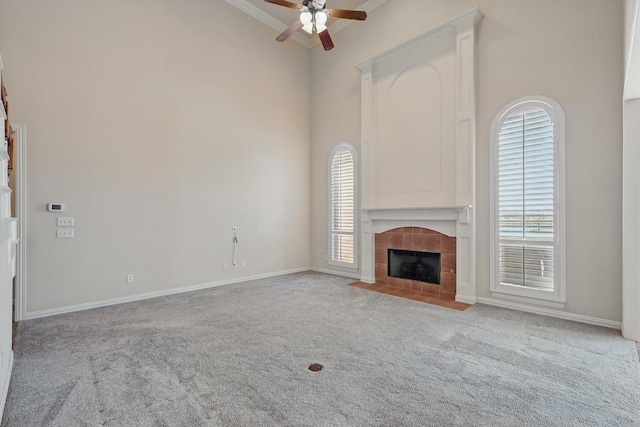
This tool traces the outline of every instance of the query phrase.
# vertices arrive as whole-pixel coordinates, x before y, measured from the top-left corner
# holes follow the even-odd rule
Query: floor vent
[[[309,365],[308,369],[313,372],[317,372],[323,369],[323,365],[316,363]]]

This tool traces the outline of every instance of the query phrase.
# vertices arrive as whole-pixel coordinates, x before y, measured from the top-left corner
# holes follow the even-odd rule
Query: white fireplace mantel
[[[362,209],[362,224],[365,225],[371,222],[371,231],[374,233],[381,233],[395,228],[406,227],[419,227],[428,228],[439,232],[451,237],[457,236],[456,227],[456,223],[466,224],[470,224],[471,206],[456,206],[452,207],[422,208],[416,208],[398,209],[394,208],[384,209]]]
[[[456,238],[457,283],[456,300],[467,303],[476,303],[475,270],[475,137],[475,56],[476,24],[482,17],[481,11],[476,8],[391,49],[358,64],[361,75],[360,203],[362,208],[360,218],[360,251],[361,281],[375,283],[375,234],[399,227],[421,227],[431,229]],[[422,166],[416,158],[431,158],[432,162]],[[399,145],[408,150],[399,151]]]
[[[417,208],[361,209],[361,246],[362,272],[361,281],[368,283],[375,283],[375,234],[402,227],[420,227],[434,230],[451,237],[456,237],[456,270],[457,274],[456,301],[468,303],[475,303],[475,253],[472,249],[473,217],[473,206],[453,206],[451,207]]]

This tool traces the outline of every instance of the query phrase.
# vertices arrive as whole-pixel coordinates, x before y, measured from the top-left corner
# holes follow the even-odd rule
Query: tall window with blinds
[[[493,228],[492,291],[556,301],[565,299],[559,271],[563,269],[561,251],[559,201],[562,195],[560,165],[563,152],[559,146],[559,131],[565,129],[556,122],[564,118],[558,105],[547,99],[520,100],[505,110],[497,119],[492,130],[492,147],[493,155],[492,204]]]
[[[354,268],[357,266],[356,261],[356,173],[355,152],[351,146],[346,144],[341,144],[333,150],[330,163],[330,209],[329,264],[331,265]]]

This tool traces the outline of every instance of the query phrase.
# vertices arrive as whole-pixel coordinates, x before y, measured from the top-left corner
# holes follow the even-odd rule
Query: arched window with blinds
[[[340,144],[331,152],[329,174],[330,178],[329,213],[329,265],[353,268],[357,268],[356,221],[356,165],[354,148],[348,144]]]
[[[560,303],[566,302],[566,293],[564,289],[564,216],[562,201],[564,197],[564,114],[561,108],[555,101],[542,97],[522,98],[506,106],[494,120],[491,135],[492,165],[492,204],[492,275],[491,292],[528,297]]]

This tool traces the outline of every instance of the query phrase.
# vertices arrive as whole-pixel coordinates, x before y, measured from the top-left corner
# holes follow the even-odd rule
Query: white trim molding
[[[623,107],[623,154],[622,158],[623,166],[622,247],[622,332],[623,336],[640,342],[640,160],[640,99],[624,100]]]
[[[619,330],[621,327],[621,322],[604,319],[561,311],[553,310],[546,308],[532,306],[528,304],[520,304],[512,302],[504,301],[492,298],[482,297],[478,297],[476,302],[488,305],[525,312],[577,322],[587,324],[605,327]]]
[[[356,272],[349,272],[341,270],[335,269],[330,269],[315,267],[309,269],[311,271],[338,276],[360,280],[360,275]]]
[[[212,288],[233,284],[297,273],[312,270],[308,266],[301,268],[276,272],[218,281],[191,286],[175,288],[152,292],[86,303],[30,312],[24,314],[23,320],[27,320],[69,313],[102,307],[159,297]]]
[[[27,189],[27,164],[26,133],[26,125],[12,124],[12,129],[16,132],[16,137],[14,150],[17,151],[14,174],[15,184],[15,202],[16,215],[18,220],[17,241],[17,252],[15,286],[15,304],[14,321],[21,321],[26,312],[27,300]]]
[[[4,384],[2,384],[2,393],[0,403],[0,420],[2,419],[8,393],[9,389],[10,381],[12,370],[14,363],[14,353],[12,350],[9,354],[8,369],[8,374],[5,379]]]
[[[622,335],[626,338],[640,341],[640,160],[640,93],[640,0],[626,0],[626,7],[627,42],[623,109],[623,190],[622,241]]]

